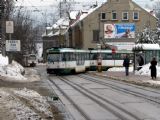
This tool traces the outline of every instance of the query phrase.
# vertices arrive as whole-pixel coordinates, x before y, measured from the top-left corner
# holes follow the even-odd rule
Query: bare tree
[[[160,1],[158,0],[158,2],[157,0],[153,6],[153,9],[155,13],[156,17],[160,19]]]
[[[70,12],[72,8],[73,3],[74,5],[74,0],[72,1],[63,0],[59,2],[58,9],[60,18],[63,17],[68,17],[68,12]]]

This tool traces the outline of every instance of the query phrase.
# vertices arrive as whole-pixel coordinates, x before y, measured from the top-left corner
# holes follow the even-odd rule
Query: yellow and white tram
[[[89,69],[90,65],[89,56],[90,51],[88,50],[81,50],[70,48],[52,48],[47,50],[47,73],[64,74],[75,73],[84,72]]]

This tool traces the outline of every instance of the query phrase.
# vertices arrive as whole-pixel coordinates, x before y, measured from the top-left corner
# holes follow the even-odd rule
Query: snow
[[[136,44],[134,47],[135,49],[139,49],[137,48],[144,50],[160,50],[160,48],[159,44]]]
[[[1,87],[0,90],[0,103],[2,103],[0,108],[0,112],[2,110],[6,110],[7,117],[11,118],[13,120],[19,120],[26,119],[24,120],[30,119],[34,120],[43,119],[42,116],[44,115],[47,120],[47,118],[49,119],[53,118],[53,116],[51,108],[48,102],[46,97],[42,96],[38,93],[36,91],[30,90],[26,88],[17,88],[19,89],[13,88],[5,88]],[[22,81],[27,79],[21,74],[24,72],[24,68],[18,63],[15,61],[14,61],[10,64],[8,64],[8,57],[3,57],[1,54],[0,57],[0,76],[7,77],[9,77],[11,81],[17,80]],[[135,72],[135,74],[140,75],[146,75],[150,76],[150,72],[149,68],[150,64],[147,64],[143,66],[141,70]],[[125,70],[124,67],[115,68],[117,67],[109,69],[109,71],[123,71]],[[160,77],[160,66],[157,66],[157,76]],[[34,76],[37,74],[35,70],[33,71],[28,71],[33,74],[32,79],[36,77]],[[133,67],[130,67],[130,72],[133,72]],[[157,80],[156,83],[157,84],[158,84]],[[3,113],[0,114],[1,116]]]
[[[15,61],[12,61],[12,63],[5,66],[0,67],[0,76],[6,77],[11,79],[14,80],[26,80],[26,78],[21,74],[24,72],[24,68],[19,64]]]
[[[3,66],[8,65],[8,60],[9,62],[8,57],[3,57],[1,53],[0,55],[0,66]]]
[[[8,109],[9,111],[7,112],[12,113],[8,115],[8,117],[12,117],[11,115],[15,114],[13,120],[23,120],[21,119],[28,120],[30,119],[35,120],[42,119],[40,115],[40,113],[44,114],[47,117],[53,118],[52,112],[51,111],[50,106],[47,101],[45,97],[43,97],[38,93],[32,90],[26,89],[27,88],[19,89],[10,89],[0,88],[0,94],[1,98],[0,100],[1,104],[3,101],[3,109]]]
[[[84,11],[86,12],[81,11],[81,15],[80,15],[79,19],[78,19],[70,26],[73,27],[85,18],[94,11],[100,7],[101,6],[97,6],[97,7],[89,9],[90,10]]]
[[[46,97],[40,95],[38,92],[24,88],[5,88],[1,87],[0,90],[0,115],[2,119],[22,120],[30,120],[30,119],[34,120],[38,120],[42,119],[43,115],[46,119],[50,119],[54,117],[53,116],[51,108],[48,102]],[[24,69],[20,64],[13,60],[11,64],[8,64],[8,57],[2,57],[4,56],[0,55],[0,74],[1,80],[8,80],[13,82],[14,81],[18,81],[20,82],[26,80],[31,81],[39,79],[40,78],[36,78],[38,73],[35,73],[38,71],[32,70],[26,70],[26,74],[28,74],[32,78],[28,77],[32,80],[29,80],[22,75],[24,73]]]
[[[135,75],[141,75],[150,76],[150,71],[149,66],[150,68],[150,63],[147,64],[142,66],[142,67],[139,71],[135,70]],[[112,68],[111,68],[107,71],[113,71],[111,72],[118,71],[125,72],[125,68],[123,67],[114,67]],[[157,67],[157,77],[160,77],[160,67],[158,64]],[[129,72],[133,72],[133,67],[129,67]]]
[[[52,27],[52,28],[56,29],[60,29],[60,27],[63,28],[67,28],[69,25],[69,19],[67,18],[62,18],[58,20]]]
[[[26,80],[26,78],[21,74],[23,74],[25,70],[24,69],[20,64],[15,61],[11,61],[13,62],[10,64],[8,64],[8,57],[5,57],[0,54],[0,75],[1,77],[5,77],[13,80]]]

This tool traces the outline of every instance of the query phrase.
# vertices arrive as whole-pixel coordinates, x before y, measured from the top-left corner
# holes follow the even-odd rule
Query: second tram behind
[[[90,70],[93,71],[97,70],[97,67],[100,63],[102,67],[103,72],[104,71],[105,71],[112,67],[122,67],[123,65],[123,60],[126,54],[127,55],[128,55],[130,59],[130,63],[134,62],[133,61],[133,59],[134,55],[132,51],[117,50],[114,54],[112,51],[113,50],[91,50],[90,55]]]

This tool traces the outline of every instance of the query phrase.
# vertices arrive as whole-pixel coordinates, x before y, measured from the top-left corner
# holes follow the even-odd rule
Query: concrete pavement
[[[158,78],[154,80],[150,78],[152,77],[148,76],[142,75],[137,75],[133,72],[131,72],[130,71],[129,76],[125,76],[125,72],[115,71],[105,71],[101,72],[95,72],[95,74],[101,76],[106,77],[108,78],[122,81],[135,84],[139,85],[152,87],[156,88],[160,88],[160,77],[156,77]]]

